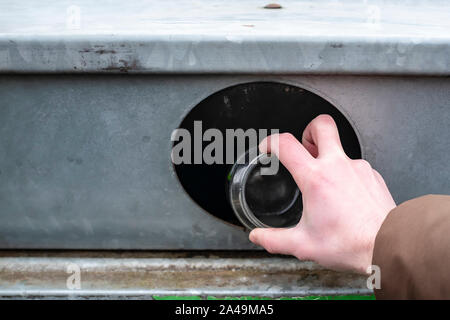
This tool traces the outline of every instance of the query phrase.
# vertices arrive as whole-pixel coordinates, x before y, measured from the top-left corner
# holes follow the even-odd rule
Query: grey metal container
[[[350,122],[360,141],[362,154],[385,178],[397,202],[428,193],[450,193],[450,33],[450,8],[447,1],[281,1],[282,9],[266,10],[264,1],[180,1],[125,3],[118,1],[41,1],[38,6],[32,1],[0,2],[0,248],[11,249],[25,248],[44,249],[253,249],[244,230],[208,214],[191,199],[180,184],[170,160],[171,135],[191,109],[214,92],[240,83],[266,81],[286,83],[311,91],[334,105]]]

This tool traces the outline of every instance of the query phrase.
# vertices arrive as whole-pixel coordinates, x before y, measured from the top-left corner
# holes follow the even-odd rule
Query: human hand
[[[261,152],[266,152],[275,154],[292,175],[302,193],[303,205],[303,215],[298,225],[292,228],[280,228],[254,229],[250,234],[250,241],[265,248],[268,252],[293,255],[302,260],[311,260],[331,269],[354,271],[365,274],[371,264],[374,245],[377,233],[386,216],[396,205],[381,175],[365,160],[353,160],[347,157],[342,147],[336,125],[331,116],[321,114],[307,126],[303,133],[302,144],[292,135],[288,133],[280,134],[278,138],[278,148],[271,148],[271,137],[266,138],[259,146]]]

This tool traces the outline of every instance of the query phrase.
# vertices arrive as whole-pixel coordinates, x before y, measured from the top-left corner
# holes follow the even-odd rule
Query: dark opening
[[[280,133],[288,131],[301,141],[302,132],[310,121],[320,114],[330,114],[336,121],[344,149],[349,157],[355,159],[361,157],[361,150],[357,136],[347,119],[340,111],[327,101],[314,93],[295,86],[272,82],[254,82],[234,86],[226,88],[209,96],[192,109],[181,123],[180,128],[188,129],[194,141],[194,121],[202,121],[202,133],[211,128],[219,129],[222,133],[225,141],[225,129],[279,129]],[[241,226],[228,202],[226,188],[227,184],[227,176],[233,164],[193,164],[193,159],[191,163],[175,165],[175,171],[183,187],[193,200],[205,210],[215,216],[230,223]],[[212,142],[203,142],[203,148],[211,143]],[[193,158],[194,150],[193,142],[191,153]],[[237,157],[235,150],[234,161]],[[225,147],[223,151],[225,161]]]

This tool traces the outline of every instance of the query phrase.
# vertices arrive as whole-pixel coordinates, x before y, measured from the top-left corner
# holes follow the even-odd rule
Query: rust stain
[[[84,290],[101,290],[140,289],[184,290],[194,288],[240,290],[251,288],[258,290],[265,290],[276,284],[283,290],[294,290],[299,287],[330,289],[351,288],[356,290],[364,288],[365,278],[357,274],[338,272],[303,264],[290,257],[274,255],[256,251],[236,252],[213,251],[209,252],[138,252],[66,251],[0,251],[0,279],[4,288],[16,288],[18,284],[24,284],[29,289],[43,288],[65,290],[68,274],[66,268],[67,263],[79,264]],[[268,257],[276,258],[276,264],[269,263]],[[15,261],[2,260],[2,258],[20,258]],[[295,263],[287,269],[285,265]],[[254,262],[246,265],[245,261]],[[169,260],[161,262],[161,258]]]
[[[114,50],[109,50],[99,49],[101,50],[96,50],[95,53],[100,54],[114,54],[117,52]]]
[[[115,64],[117,63],[112,63],[112,64],[104,68],[102,68],[102,70],[107,71],[117,71],[121,72],[126,73],[130,71],[137,70],[141,69],[137,60],[135,59],[131,60],[130,62],[122,59],[119,60],[120,65]]]
[[[267,9],[280,9],[283,7],[280,4],[276,3],[272,3],[265,5],[264,8]]]
[[[98,54],[114,54],[118,53],[114,50],[99,49],[95,50],[88,48],[84,48],[78,52],[83,53],[88,53],[92,52]],[[96,47],[98,47],[97,45]]]
[[[151,288],[182,289],[200,287],[233,287],[250,286],[256,283],[260,286],[271,286],[276,278],[278,283],[290,284],[294,286],[307,283],[311,286],[336,288],[360,281],[360,276],[356,275],[344,274],[326,270],[305,270],[266,272],[259,270],[229,270],[225,269],[219,270],[179,270],[175,271],[170,268],[163,270],[121,270],[89,271],[82,268],[83,282],[90,287],[115,289],[122,288]],[[67,277],[67,272],[63,270],[49,272],[41,271],[33,273],[17,270],[16,272],[2,271],[2,282],[11,284],[19,282],[26,282],[30,285],[37,285],[44,284],[48,287],[64,287]]]

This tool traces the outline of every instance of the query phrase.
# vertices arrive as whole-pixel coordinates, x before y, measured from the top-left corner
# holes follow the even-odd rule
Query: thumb
[[[295,255],[301,243],[298,242],[299,234],[297,229],[291,228],[259,228],[252,230],[249,236],[250,241],[257,245],[261,246],[266,249],[270,253],[282,254],[291,255]]]

